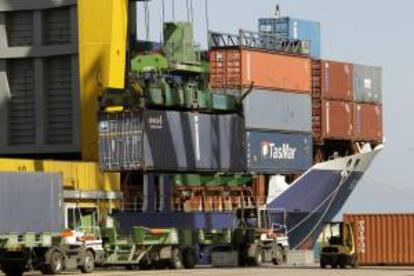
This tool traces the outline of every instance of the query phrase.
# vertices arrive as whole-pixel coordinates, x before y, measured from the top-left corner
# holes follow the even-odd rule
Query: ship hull
[[[287,215],[286,221],[288,232],[289,244],[292,249],[312,249],[322,229],[323,224],[332,220],[340,211],[377,154],[381,149],[368,152],[317,164],[305,173],[297,180],[285,191],[268,204],[267,208],[284,209]]]
[[[285,223],[287,227],[290,247],[296,249],[311,249],[319,235],[324,222],[331,221],[339,212],[366,171],[379,150],[369,152],[318,164],[311,168],[298,179],[285,191],[268,204],[268,208],[286,211],[286,221],[272,221],[276,223]],[[229,212],[189,213],[168,212],[160,213],[140,213],[120,212],[116,214],[116,218],[123,230],[127,231],[132,227],[138,225],[149,227],[173,227],[181,229],[216,229],[233,228],[237,226],[237,219],[234,213]]]

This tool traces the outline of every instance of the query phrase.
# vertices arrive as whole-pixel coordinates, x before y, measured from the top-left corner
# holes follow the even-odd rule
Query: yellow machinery
[[[103,90],[110,88],[117,89],[123,89],[125,84],[125,79],[127,48],[128,14],[128,10],[129,0],[78,0],[79,47],[79,61],[81,108],[81,116],[82,120],[81,125],[81,141],[82,160],[96,161],[98,157],[97,110],[97,97],[102,94]]]
[[[352,223],[346,222],[331,222],[325,224],[323,228],[320,258],[320,264],[321,268],[325,268],[329,265],[333,268],[337,268],[338,266],[341,268],[346,268],[348,265],[354,268],[357,266],[358,258],[356,250],[355,239],[353,233],[353,227]]]

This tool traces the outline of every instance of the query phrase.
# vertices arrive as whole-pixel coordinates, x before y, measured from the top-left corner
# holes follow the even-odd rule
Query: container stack
[[[275,49],[263,48],[259,46],[254,48],[250,47],[227,45],[219,45],[210,49],[210,63],[211,67],[210,80],[210,86],[214,89],[243,93],[243,91],[248,90],[243,101],[243,107],[246,130],[247,170],[252,173],[265,175],[286,174],[299,174],[312,166],[312,122],[311,79],[311,59],[299,53],[288,53]],[[257,183],[264,185],[263,181],[258,180]],[[265,198],[261,198],[262,203]]]
[[[312,64],[313,89],[312,93],[313,101],[313,129],[315,140],[317,144],[322,144],[327,140],[351,140],[353,136],[353,64],[328,61],[319,61],[315,60]]]
[[[381,72],[380,68],[326,60],[314,60],[312,63],[312,91],[313,105],[312,109],[313,117],[313,130],[316,149],[316,161],[322,161],[327,159],[333,153],[330,148],[342,155],[353,153],[352,145],[356,142],[369,142],[375,145],[381,143],[382,139]]]
[[[370,142],[377,144],[382,142],[383,132],[382,125],[383,127],[382,116],[382,70],[378,67],[359,65],[354,65],[353,83],[354,91],[353,100],[354,98],[353,119],[355,140]]]

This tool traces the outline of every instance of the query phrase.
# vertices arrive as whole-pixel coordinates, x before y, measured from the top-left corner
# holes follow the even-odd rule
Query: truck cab
[[[98,209],[93,206],[84,206],[76,204],[65,204],[65,213],[64,218],[66,235],[65,240],[69,245],[83,245],[94,254],[94,260],[96,264],[104,264],[104,251],[102,237],[99,222],[99,216]]]

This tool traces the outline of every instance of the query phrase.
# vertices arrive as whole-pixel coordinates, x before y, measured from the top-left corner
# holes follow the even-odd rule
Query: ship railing
[[[177,198],[169,200],[162,198],[156,198],[154,201],[145,203],[140,197],[135,200],[129,201],[122,201],[120,204],[120,210],[124,212],[143,212],[146,210],[151,209],[160,212],[167,209],[176,212],[231,212],[241,208],[255,208],[264,205],[265,201],[260,199],[258,200],[251,196],[239,196],[226,198],[224,197],[219,196],[215,197],[205,197],[198,199],[181,199]],[[154,205],[149,207],[148,204]]]
[[[273,52],[289,54],[309,56],[310,52],[311,42],[307,40],[290,39],[277,34],[255,32],[243,30],[239,30],[239,34],[234,34],[214,32],[210,31],[208,37],[209,48],[238,48],[236,47],[245,48],[258,49]]]

